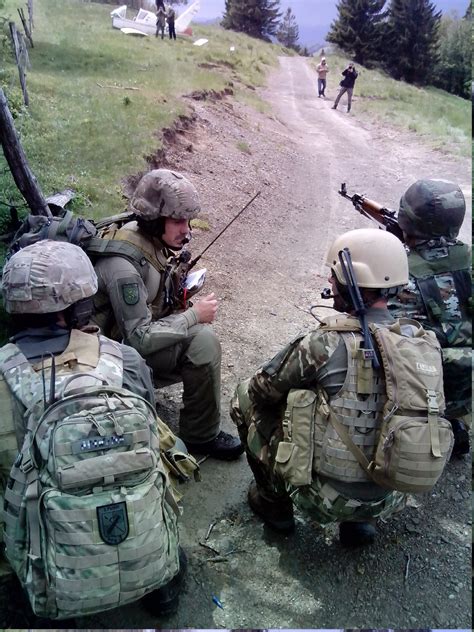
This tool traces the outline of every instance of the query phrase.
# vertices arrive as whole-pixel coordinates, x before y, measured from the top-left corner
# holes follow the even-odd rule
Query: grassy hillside
[[[267,70],[276,60],[282,49],[250,38],[213,27],[196,27],[193,39],[206,36],[210,42],[204,47],[193,46],[190,38],[175,41],[127,36],[111,27],[110,12],[113,6],[70,0],[35,0],[34,48],[29,50],[31,65],[27,81],[30,100],[28,112],[19,110],[21,99],[15,70],[9,67],[0,77],[12,108],[17,114],[15,122],[31,165],[46,195],[70,185],[80,193],[75,206],[89,205],[87,213],[94,216],[104,216],[121,210],[120,177],[146,168],[143,156],[160,148],[156,132],[186,111],[187,105],[179,97],[195,90],[207,89],[222,90],[232,81],[237,98],[258,101],[248,86],[262,85]],[[17,194],[1,168],[0,182],[3,198]],[[7,0],[7,12],[15,19],[18,0]]]
[[[471,152],[471,102],[433,87],[420,88],[391,78],[379,71],[356,66],[359,73],[354,92],[354,113],[364,116],[373,121],[390,125],[415,132],[435,149],[463,156],[469,156]],[[337,93],[338,85],[342,77],[340,73],[347,65],[348,59],[336,54],[325,55],[329,66],[328,84],[334,93]],[[319,58],[312,61],[315,68],[319,62]]]
[[[157,132],[187,110],[188,106],[182,95],[196,90],[209,89],[221,90],[232,82],[236,98],[244,100],[259,108],[265,107],[251,88],[264,83],[266,74],[284,49],[213,26],[194,26],[194,39],[205,36],[210,42],[202,47],[193,46],[191,39],[167,40],[131,37],[111,28],[110,12],[113,6],[75,0],[35,0],[34,48],[29,50],[31,65],[28,75],[29,110],[22,109],[16,69],[11,65],[0,70],[0,82],[6,91],[27,156],[45,194],[70,186],[78,192],[74,208],[96,218],[123,210],[120,181],[123,176],[143,170],[145,166],[144,156],[156,151],[161,146]],[[467,155],[470,148],[470,103],[435,89],[420,89],[386,78],[380,73],[363,69],[356,85],[357,113],[427,135],[434,146]],[[1,156],[0,161],[0,202],[22,203]],[[337,87],[345,61],[334,54],[327,57],[331,70],[329,81],[331,87]],[[18,22],[17,9],[21,0],[6,0],[5,14]]]

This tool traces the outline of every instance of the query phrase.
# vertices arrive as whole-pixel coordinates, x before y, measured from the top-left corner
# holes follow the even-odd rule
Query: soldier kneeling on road
[[[376,533],[375,522],[404,507],[406,492],[428,491],[438,479],[450,454],[453,439],[450,424],[441,417],[444,407],[440,347],[433,333],[427,332],[415,321],[394,321],[387,308],[387,300],[408,282],[408,264],[404,246],[395,236],[377,229],[360,229],[346,233],[335,240],[327,257],[335,309],[341,314],[324,319],[318,329],[294,340],[271,360],[262,366],[252,378],[239,384],[231,404],[231,416],[237,425],[255,480],[249,488],[248,501],[251,508],[271,528],[287,533],[294,528],[293,504],[321,525],[338,522],[340,542],[346,546],[355,546],[373,542]]]
[[[44,240],[24,248],[8,259],[3,272],[2,287],[5,309],[11,316],[12,338],[0,350],[0,403],[1,407],[0,488],[5,530],[4,538],[6,555],[27,593],[35,615],[49,619],[66,619],[101,611],[144,598],[144,604],[155,616],[176,611],[187,560],[179,546],[177,519],[179,512],[161,457],[159,427],[165,425],[156,417],[151,371],[135,349],[114,342],[87,327],[93,306],[92,298],[97,290],[97,278],[89,259],[82,249],[69,243]]]
[[[470,304],[472,294],[471,275],[471,249],[456,238],[463,223],[466,208],[464,196],[458,185],[442,180],[420,180],[409,187],[400,200],[398,220],[408,247],[409,283],[397,296],[389,301],[389,312],[396,318],[406,317],[418,320],[424,327],[435,333],[442,348],[446,417],[452,424],[455,439],[453,455],[459,456],[469,452],[469,434],[472,406],[472,311]]]
[[[190,241],[190,221],[200,213],[199,197],[195,187],[182,174],[163,168],[146,173],[139,182],[128,207],[135,217],[119,229],[110,228],[102,237],[122,246],[116,256],[99,256],[95,267],[100,289],[95,299],[95,322],[105,334],[134,347],[152,368],[155,385],[160,386],[183,381],[183,407],[180,412],[180,435],[190,451],[225,460],[237,459],[243,452],[243,447],[238,438],[220,430],[221,349],[219,341],[210,325],[214,320],[218,308],[214,294],[210,294],[193,304],[189,302],[184,286],[190,254],[183,246]]]

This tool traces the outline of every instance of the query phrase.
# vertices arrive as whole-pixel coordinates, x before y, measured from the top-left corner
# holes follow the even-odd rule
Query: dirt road
[[[245,378],[299,331],[308,331],[317,324],[305,311],[311,303],[323,303],[318,294],[327,282],[324,258],[329,242],[340,232],[370,224],[336,193],[343,180],[350,191],[358,191],[395,209],[401,194],[416,178],[441,177],[457,181],[470,195],[471,179],[469,162],[431,151],[413,135],[378,127],[359,118],[357,92],[351,115],[329,109],[336,92],[336,78],[330,77],[327,100],[317,99],[316,78],[302,58],[283,58],[260,95],[272,106],[268,114],[260,114],[228,98],[221,101],[190,101],[196,117],[186,132],[179,132],[166,154],[167,164],[185,172],[200,189],[211,231],[196,231],[192,252],[198,253],[256,191],[262,190],[260,197],[201,260],[208,269],[207,287],[218,294],[221,304],[215,326],[223,345],[223,378],[222,395],[224,426],[231,430],[227,404],[238,381]],[[322,530],[298,513],[296,533],[288,537],[273,534],[252,514],[246,503],[246,490],[251,476],[244,459],[227,465],[207,459],[202,465],[203,482],[186,485],[181,537],[189,556],[189,572],[178,615],[155,621],[136,605],[77,621],[77,628],[161,627],[174,628],[284,628],[401,627],[470,628],[470,462],[454,461],[432,493],[413,498],[405,512],[380,525],[374,546],[353,552],[340,548],[335,527]],[[178,414],[180,388],[174,387],[158,394],[164,420],[175,422]],[[470,241],[470,221],[466,221],[462,237]],[[222,609],[212,601],[213,594],[221,601]]]

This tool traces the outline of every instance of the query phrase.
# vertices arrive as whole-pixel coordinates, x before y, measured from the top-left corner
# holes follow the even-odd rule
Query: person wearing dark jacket
[[[358,74],[352,62],[342,73],[344,77],[340,84],[340,90],[332,107],[332,109],[337,109],[338,104],[343,94],[347,92],[348,101],[347,102],[347,112],[350,112],[351,108],[353,90],[355,82],[358,76]]]
[[[169,39],[173,39],[176,40],[175,21],[175,12],[173,8],[169,6],[167,16],[167,20],[169,32]]]

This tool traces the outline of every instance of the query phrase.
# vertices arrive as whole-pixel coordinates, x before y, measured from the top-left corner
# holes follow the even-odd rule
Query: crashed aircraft
[[[112,22],[112,27],[118,29],[128,34],[145,35],[155,35],[156,31],[156,13],[141,8],[133,18],[127,18],[127,5],[122,5],[111,12]],[[192,35],[192,31],[190,27],[190,23],[200,10],[200,0],[196,0],[175,19],[175,28],[177,35]]]

